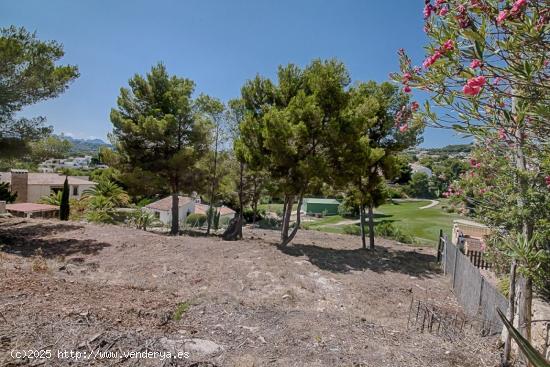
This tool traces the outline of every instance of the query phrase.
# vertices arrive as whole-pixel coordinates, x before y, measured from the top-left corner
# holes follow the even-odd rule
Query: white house
[[[66,159],[49,159],[41,163],[38,167],[41,172],[46,173],[50,173],[54,172],[59,169],[66,168],[74,168],[87,170],[93,168],[92,161],[92,156],[85,156],[83,157],[73,157]],[[97,168],[105,168],[108,166],[102,165],[98,165]]]
[[[172,196],[167,197],[152,203],[145,206],[145,210],[153,213],[162,223],[167,224],[171,224],[172,214],[171,215],[172,201]],[[195,203],[194,199],[184,196],[179,196],[179,220],[184,221],[188,214],[194,213],[195,207]]]
[[[229,220],[235,217],[236,212],[232,209],[228,207],[224,206],[220,206],[222,207],[215,208],[220,212],[220,219],[228,218]],[[195,203],[195,209],[194,213],[207,215],[208,209],[209,209],[209,205],[207,205],[199,203]]]
[[[12,169],[11,172],[0,172],[0,182],[8,182],[10,185],[10,190],[17,193],[16,203],[38,203],[43,196],[48,196],[53,192],[57,192],[63,190],[64,182],[66,176],[53,173],[30,173],[26,170]],[[88,177],[82,176],[67,176],[70,189],[70,198],[79,199],[84,191],[93,187],[96,183],[88,180]]]
[[[427,167],[421,165],[416,163],[412,163],[409,165],[411,169],[413,174],[416,173],[424,173],[429,177],[431,177],[433,175],[432,170]]]

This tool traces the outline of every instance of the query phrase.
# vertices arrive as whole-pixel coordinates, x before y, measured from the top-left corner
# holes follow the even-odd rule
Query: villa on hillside
[[[146,211],[153,213],[155,217],[165,224],[170,224],[172,216],[171,210],[172,206],[172,196],[169,196],[155,202],[149,204],[144,207]],[[194,212],[195,208],[195,201],[193,198],[184,196],[179,196],[179,203],[178,201],[179,209],[179,220],[184,221],[188,215]]]
[[[195,199],[185,196],[179,196],[179,221],[185,221],[188,215],[193,213],[206,215],[208,210],[209,206],[201,203],[199,199]],[[169,196],[145,206],[145,210],[153,213],[155,217],[165,224],[170,224],[172,216],[171,210],[172,206],[172,197]],[[236,212],[232,209],[223,205],[222,207],[216,208],[220,213],[220,219],[224,219],[226,218],[231,219],[235,216]]]
[[[70,168],[88,170],[94,168],[109,168],[105,165],[94,165],[92,162],[92,156],[88,156],[81,157],[73,157],[66,159],[49,159],[39,164],[38,169],[43,173],[51,173],[55,172],[60,169],[66,168]]]
[[[424,166],[416,163],[412,163],[409,165],[411,169],[413,174],[416,173],[424,173],[429,177],[431,177],[433,174],[432,170],[427,167]]]
[[[217,208],[216,208],[220,214],[220,219],[225,219],[223,218],[231,219],[235,217],[236,212],[232,209],[226,206],[222,206]],[[209,205],[199,203],[195,203],[195,209],[194,213],[207,215],[209,207]]]
[[[9,172],[0,172],[0,182],[6,182],[10,184],[10,190],[17,193],[17,197],[15,203],[38,203],[43,196],[48,196],[52,193],[62,191],[66,176],[53,173],[31,173],[26,170],[13,169]],[[67,176],[70,189],[70,198],[80,199],[84,190],[92,188],[96,183],[88,180],[87,176]]]

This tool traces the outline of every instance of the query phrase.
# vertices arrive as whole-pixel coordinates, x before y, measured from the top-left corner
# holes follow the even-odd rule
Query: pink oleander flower
[[[481,5],[479,1],[480,0],[471,0],[470,2],[471,6],[477,8],[481,7]]]
[[[442,7],[439,12],[438,14],[443,17],[444,16],[448,13],[448,8],[444,7]]]
[[[548,188],[550,189],[550,176],[546,176],[545,178],[545,182]]]
[[[513,5],[511,10],[510,12],[515,15],[516,14],[520,12],[522,7],[526,5],[527,1],[528,0],[517,0]]]
[[[408,124],[406,123],[404,124],[399,127],[399,131],[402,132],[406,132],[409,128]]]
[[[482,63],[479,59],[475,59],[471,61],[470,66],[470,67],[474,69],[480,67],[481,67]]]
[[[473,168],[479,168],[481,167],[481,163],[474,159],[470,159],[470,166]]]
[[[411,109],[414,113],[415,112],[419,109],[419,105],[418,102],[414,101],[411,104]]]
[[[486,80],[484,76],[480,76],[469,79],[466,84],[463,88],[463,92],[464,94],[474,96],[480,93],[481,89],[485,84]]]
[[[408,72],[407,72],[403,74],[402,81],[403,83],[407,83],[412,77],[412,75]]]
[[[451,51],[453,50],[455,45],[453,40],[452,39],[448,39],[443,45],[443,49],[446,51]]]
[[[436,0],[435,3],[436,6],[440,6],[445,3],[446,3],[446,0]]]
[[[405,88],[404,86],[403,90],[405,93],[409,93],[413,90],[409,87],[411,86],[405,85]]]
[[[433,9],[432,5],[430,4],[426,4],[423,11],[424,19],[426,19],[430,17],[432,13]]]
[[[426,68],[428,68],[432,65],[442,56],[442,52],[439,50],[437,50],[434,54],[430,56],[423,62],[423,66]]]
[[[500,128],[498,132],[498,138],[501,140],[506,140],[507,137],[506,134],[505,130],[502,128]]]
[[[496,19],[497,23],[498,24],[502,24],[506,18],[507,18],[509,14],[507,10],[504,10],[500,11]]]

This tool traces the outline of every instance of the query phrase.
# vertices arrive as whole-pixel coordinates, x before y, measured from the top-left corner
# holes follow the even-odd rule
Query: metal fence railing
[[[497,289],[484,278],[477,267],[471,262],[469,258],[462,253],[459,248],[449,241],[448,236],[441,234],[438,249],[438,260],[440,260],[445,274],[450,276],[451,285],[459,303],[463,306],[466,313],[471,316],[481,318],[486,324],[486,332],[490,334],[500,333],[502,329],[502,323],[496,311],[497,307],[506,312],[508,308],[508,301]]]

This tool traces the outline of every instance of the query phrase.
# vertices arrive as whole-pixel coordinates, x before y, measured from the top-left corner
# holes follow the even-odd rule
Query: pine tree
[[[60,220],[65,221],[69,219],[70,210],[69,197],[70,190],[68,182],[68,177],[66,177],[63,188],[61,201],[60,208]]]

